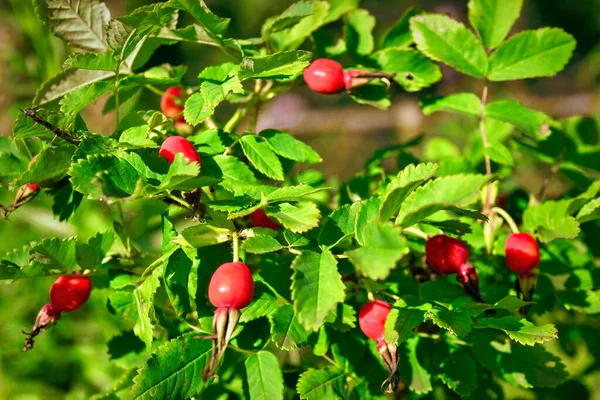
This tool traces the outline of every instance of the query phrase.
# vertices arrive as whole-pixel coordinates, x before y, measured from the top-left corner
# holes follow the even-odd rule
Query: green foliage
[[[597,240],[600,202],[598,125],[594,118],[553,119],[544,113],[499,95],[493,82],[552,76],[563,70],[575,50],[575,39],[557,27],[521,32],[507,38],[524,5],[522,0],[469,0],[467,10],[472,29],[448,16],[409,8],[394,25],[383,30],[369,10],[358,8],[358,1],[300,1],[262,23],[258,38],[237,38],[230,20],[214,14],[203,1],[175,0],[143,6],[124,16],[113,19],[102,1],[46,0],[38,10],[52,32],[75,50],[64,62],[62,70],[41,85],[32,101],[37,110],[24,110],[13,124],[13,138],[0,140],[0,180],[20,195],[0,212],[12,219],[21,214],[50,229],[41,240],[31,242],[27,235],[0,262],[0,279],[20,283],[78,271],[92,276],[94,313],[119,327],[97,328],[107,339],[90,354],[114,367],[98,380],[107,393],[78,393],[78,397],[149,399],[153,398],[382,399],[379,384],[387,377],[379,360],[384,342],[398,354],[402,396],[502,398],[509,385],[531,390],[529,397],[543,394],[539,388],[589,381],[598,364],[593,356],[572,353],[570,341],[581,341],[592,355],[597,346],[593,320],[600,311]],[[340,60],[345,70],[360,70],[365,81],[341,94],[348,101],[384,109],[391,107],[393,91],[417,92],[442,80],[439,62],[481,82],[484,93],[430,91],[419,100],[425,116],[441,111],[460,115],[460,139],[420,138],[376,151],[361,170],[346,181],[328,179],[308,165],[323,161],[317,151],[285,129],[260,129],[259,113],[271,99],[302,84],[302,74],[312,59],[325,55]],[[253,301],[242,312],[216,377],[203,380],[201,373],[212,351],[214,309],[206,297],[210,278],[218,266],[235,258],[249,265],[255,281]],[[203,56],[204,45],[220,49],[224,59],[203,68],[189,65],[195,81],[176,102],[184,111],[173,118],[151,109],[165,89],[187,80],[187,66],[148,66],[157,47],[176,43]],[[540,244],[541,256],[532,302],[514,288],[515,275],[505,265],[504,243],[512,228],[532,234]],[[479,279],[459,284],[455,275],[439,276],[425,261],[425,239],[441,233],[459,236],[470,248],[468,263],[476,268]],[[380,344],[363,337],[357,315],[362,305],[371,298],[387,300],[391,307]],[[198,152],[201,163],[191,163],[180,153],[169,163],[157,153],[166,137],[185,136]],[[517,169],[549,169],[543,188],[519,197],[517,180],[510,178]],[[111,132],[98,133],[84,109],[105,95],[111,95],[104,112],[114,115]],[[547,187],[556,173],[570,185],[560,199],[546,199]],[[52,198],[54,222],[46,205],[17,210],[36,196]],[[86,333],[74,330],[66,341],[75,349],[87,342]],[[252,226],[260,210],[280,228]],[[67,314],[44,336],[51,337],[73,316]],[[585,373],[572,365],[587,356]],[[26,184],[37,184],[43,193],[32,192]],[[22,227],[9,219],[11,234]],[[476,286],[481,296],[469,296]]]

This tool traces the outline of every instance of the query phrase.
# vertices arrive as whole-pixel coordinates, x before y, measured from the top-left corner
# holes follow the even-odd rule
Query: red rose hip
[[[540,257],[538,245],[535,239],[527,233],[513,233],[507,239],[505,245],[505,249],[506,263],[509,269],[518,273],[523,273],[530,272],[538,266],[540,261]]]
[[[163,114],[168,117],[171,118],[177,117],[177,121],[184,121],[182,113],[184,109],[183,105],[178,103],[182,93],[182,89],[179,87],[169,87],[165,92],[161,98],[160,107]]]
[[[217,308],[231,308],[239,310],[249,305],[252,300],[254,288],[254,282],[249,268],[240,261],[222,264],[213,274],[209,283],[208,296],[211,304]]]
[[[425,249],[427,262],[434,270],[443,275],[453,274],[459,272],[462,266],[467,262],[469,255],[469,250],[465,243],[458,239],[452,238],[446,235],[438,235],[431,238],[426,242]]]
[[[342,92],[345,88],[345,81],[343,69],[340,63],[330,59],[321,58],[314,61],[304,71],[303,75],[306,83],[310,89],[318,93],[327,94],[336,94]]]
[[[159,152],[159,156],[163,157],[170,163],[172,163],[177,153],[182,153],[184,157],[188,159],[190,163],[191,162],[201,162],[200,157],[195,148],[193,144],[186,139],[180,136],[171,136],[166,139],[161,146]]]
[[[70,312],[80,307],[89,299],[92,287],[90,277],[79,275],[62,275],[53,284],[50,290],[51,305],[54,312]]]
[[[253,227],[261,227],[268,228],[273,230],[277,230],[279,228],[279,224],[272,220],[266,213],[263,209],[255,210],[251,215],[251,221]]]
[[[364,334],[371,339],[377,341],[378,343],[384,340],[384,330],[386,318],[390,312],[391,308],[385,301],[377,300],[366,303],[361,309],[359,315],[359,325]]]

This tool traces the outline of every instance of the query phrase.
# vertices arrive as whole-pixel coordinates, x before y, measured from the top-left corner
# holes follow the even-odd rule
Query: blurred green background
[[[34,351],[22,354],[23,331],[29,329],[40,307],[48,301],[48,290],[53,278],[0,283],[0,399],[87,399],[90,395],[108,390],[121,372],[118,367],[119,341],[111,339],[130,326],[107,311],[103,282],[94,280],[96,288],[89,303],[82,309],[63,317],[62,322],[38,339]],[[480,83],[443,67],[443,80],[425,92],[408,94],[394,88],[393,105],[387,112],[356,104],[344,96],[317,96],[301,86],[263,106],[258,127],[289,128],[296,136],[312,145],[326,160],[318,168],[329,178],[347,178],[361,169],[365,160],[378,148],[424,134],[420,150],[424,159],[437,159],[444,153],[448,158],[473,144],[469,142],[475,121],[442,113],[429,117],[422,116],[417,99],[424,94],[445,94],[463,91],[480,92]],[[491,85],[491,99],[511,98],[558,118],[575,115],[598,116],[600,109],[600,0],[526,0],[522,15],[513,29],[517,31],[544,26],[559,26],[574,35],[578,43],[575,55],[566,69],[551,79],[511,82]],[[10,136],[12,123],[20,107],[28,106],[41,83],[58,72],[62,63],[71,50],[52,35],[36,16],[31,0],[0,0],[0,136]],[[69,223],[59,223],[52,215],[48,199],[42,195],[12,215],[10,221],[0,221],[0,255],[47,236],[67,237],[75,234],[85,239],[112,226],[110,210],[86,200]],[[264,18],[282,11],[293,2],[288,0],[207,0],[208,5],[215,14],[233,19],[228,36],[239,38],[257,37]],[[436,0],[393,1],[367,0],[360,4],[377,18],[376,35],[380,36],[411,6],[434,12],[448,13],[460,21],[466,21],[466,1]],[[189,66],[184,83],[194,84],[199,71],[206,66],[224,61],[219,50],[198,45],[179,44],[160,48],[147,65],[184,64]],[[139,249],[151,250],[159,244],[160,204],[138,201],[125,207],[124,213],[130,235]],[[102,114],[105,97],[83,111],[90,131],[109,133],[114,125],[114,114]],[[512,178],[527,192],[535,192],[543,179],[545,168],[519,163]],[[149,2],[142,0],[107,0],[113,18]],[[576,349],[567,366],[571,374],[583,374],[590,352]],[[550,198],[559,197],[567,188],[559,175],[548,192]],[[571,391],[572,398],[600,397],[600,388],[593,393]],[[3,187],[0,191],[0,204],[9,203],[14,195]],[[147,108],[158,109],[158,96],[147,96]],[[532,398],[526,391],[513,390],[509,395],[514,398]],[[329,29],[338,33],[343,26],[334,24]],[[557,342],[552,350],[565,355]],[[596,373],[587,379],[596,378],[596,386],[600,381],[600,375]],[[563,398],[561,394],[548,391],[548,395]]]

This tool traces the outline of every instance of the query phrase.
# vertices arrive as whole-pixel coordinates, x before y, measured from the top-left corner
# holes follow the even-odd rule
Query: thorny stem
[[[484,158],[486,173],[488,176],[492,175],[491,165],[491,161],[489,156],[485,152],[489,145],[485,129],[484,110],[486,106],[488,93],[487,81],[484,85],[482,94],[481,99],[481,107],[479,115],[480,123],[479,122],[481,136],[484,149]],[[484,205],[482,211],[483,214],[488,215],[492,205],[492,190],[493,188],[492,183],[488,183],[486,193],[486,197]]]
[[[492,207],[491,211],[496,213],[499,215],[507,222],[513,233],[519,233],[519,229],[518,227],[511,216],[503,209],[499,207]]]
[[[68,133],[64,131],[58,127],[48,122],[42,118],[37,114],[37,110],[33,109],[21,109],[20,111],[25,115],[46,128],[52,132],[57,136],[70,143],[76,146],[80,145],[80,140],[73,137]]]
[[[238,262],[239,260],[239,239],[238,234],[235,230],[232,234],[233,248],[233,262]]]

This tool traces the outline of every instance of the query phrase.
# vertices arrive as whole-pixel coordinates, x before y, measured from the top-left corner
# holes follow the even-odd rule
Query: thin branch
[[[488,90],[487,82],[485,81],[481,98],[481,107],[479,115],[480,123],[480,131],[483,145],[484,149],[484,158],[486,173],[488,176],[492,175],[491,165],[491,161],[489,156],[485,152],[489,145],[485,128],[484,110],[486,106],[487,102]],[[482,213],[487,215],[493,205],[492,193],[493,185],[492,183],[488,183],[486,191],[486,196],[484,205],[482,211]]]
[[[541,187],[538,193],[535,198],[536,202],[538,203],[543,201],[545,197],[548,188],[555,174],[559,171],[560,167],[559,165],[562,161],[565,152],[564,149],[562,153],[559,157],[555,162],[549,169],[549,173],[544,179]]]
[[[491,211],[496,213],[499,215],[507,222],[513,233],[519,233],[519,229],[516,224],[512,217],[503,209],[499,207],[492,207]]]
[[[43,126],[52,132],[57,136],[70,143],[76,146],[80,145],[80,140],[73,137],[68,133],[64,131],[58,127],[48,122],[41,117],[37,114],[37,110],[33,109],[19,109],[23,114],[32,119],[37,123]]]

